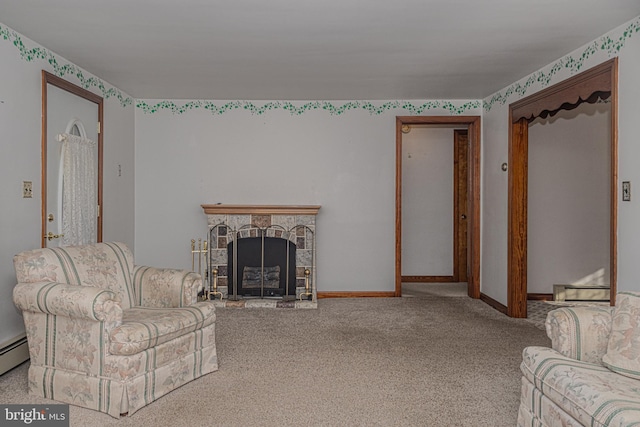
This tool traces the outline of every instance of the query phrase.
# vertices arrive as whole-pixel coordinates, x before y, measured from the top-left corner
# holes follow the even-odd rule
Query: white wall
[[[394,262],[394,115],[450,115],[451,109],[431,108],[419,111],[395,106],[370,113],[364,108],[345,109],[333,114],[321,108],[294,114],[281,108],[256,114],[242,108],[215,114],[197,108],[174,114],[164,109],[148,113],[129,104],[123,107],[116,95],[109,94],[105,104],[104,240],[120,240],[133,246],[135,229],[137,262],[189,267],[189,239],[204,235],[205,222],[200,203],[317,203],[323,205],[318,218],[318,277],[320,290],[392,290]],[[485,99],[484,113],[473,107],[457,109],[456,114],[483,115],[482,190],[482,253],[481,284],[483,293],[506,305],[507,297],[507,175],[499,167],[508,157],[508,104],[568,77],[617,55],[620,59],[619,86],[619,181],[640,182],[640,152],[635,125],[640,114],[640,17],[606,34],[614,43],[599,39]],[[40,69],[54,70],[47,60],[54,56],[62,65],[67,61],[48,52],[44,60],[37,54],[21,53],[13,42],[18,39],[29,49],[39,46],[0,24],[0,90],[0,126],[2,137],[0,204],[0,284],[1,342],[22,330],[21,319],[14,310],[10,294],[15,282],[11,258],[16,252],[40,246]],[[640,246],[640,206],[634,193],[631,202],[619,203],[618,280],[619,290],[640,290],[635,267]],[[34,181],[34,199],[21,198],[22,180]],[[269,167],[262,177],[256,171],[265,164]],[[77,76],[66,74],[66,79],[79,84]],[[241,178],[231,185],[232,172]],[[583,65],[572,71],[571,63]],[[134,127],[136,146],[133,158]],[[289,148],[295,155],[283,154]]]
[[[12,290],[16,283],[12,259],[19,251],[41,247],[41,69],[54,72],[48,60],[52,58],[60,65],[69,64],[66,60],[43,49],[35,43],[1,24],[0,31],[8,38],[0,37],[0,126],[2,130],[0,164],[0,246],[0,326],[0,344],[24,331],[22,318],[12,303]],[[104,223],[104,238],[121,240],[133,245],[134,216],[133,211],[133,155],[134,117],[132,104],[123,107],[115,96],[105,100],[104,195],[105,202]],[[13,44],[18,39],[27,50],[38,48],[47,55],[47,59],[38,59],[37,55],[23,57],[18,47]],[[33,181],[33,199],[22,198],[22,181]],[[112,166],[117,162],[125,165],[123,176],[117,177]],[[66,79],[78,85],[78,79],[73,75],[65,75]],[[86,79],[92,76],[83,70],[77,69]],[[94,86],[90,90],[101,94]]]
[[[602,37],[572,52],[565,57],[518,81],[484,100],[482,170],[482,251],[481,292],[503,304],[507,305],[507,191],[508,173],[500,171],[500,164],[508,160],[508,105],[545,87],[563,80],[615,56],[619,56],[619,112],[618,116],[619,154],[619,174],[618,193],[621,181],[640,182],[640,169],[637,164],[640,157],[640,145],[637,140],[637,122],[640,115],[640,48],[640,16],[606,34]],[[619,202],[618,221],[618,290],[640,290],[640,285],[635,267],[640,249],[640,207],[637,197],[632,197],[632,202]],[[578,69],[575,64],[582,64]]]
[[[553,293],[553,284],[574,284],[581,283],[602,285],[609,284],[610,184],[610,148],[611,126],[610,103],[589,104],[585,103],[570,111],[561,111],[553,117],[535,119],[529,126],[528,201],[528,272],[527,287],[529,293]]]
[[[125,243],[134,249],[135,226],[135,187],[134,183],[135,175],[134,122],[135,118],[134,107],[130,105],[123,107],[116,99],[107,99],[105,103],[104,120],[103,187],[103,241],[119,241]]]
[[[412,126],[410,132],[402,136],[403,157],[402,162],[402,275],[433,276],[453,276],[453,197],[454,131],[452,127],[432,126]]]
[[[640,186],[640,141],[638,137],[638,126],[640,114],[640,34],[637,30],[640,26],[640,17],[634,21],[636,25],[633,38],[628,41],[620,54],[619,73],[618,136],[619,140],[618,155],[618,266],[618,291],[640,291],[640,280],[638,276],[638,255],[640,251],[640,194],[638,190]],[[632,198],[630,202],[621,202],[621,185],[622,181],[631,181]]]
[[[190,268],[190,239],[204,237],[207,231],[206,218],[200,206],[205,203],[272,204],[322,204],[317,220],[318,291],[394,291],[395,260],[395,116],[411,114],[405,108],[395,107],[373,113],[358,107],[335,115],[324,109],[308,109],[297,115],[278,107],[260,114],[241,108],[214,115],[205,109],[195,109],[175,114],[163,109],[148,113],[136,110],[136,257],[139,262]],[[435,108],[421,113],[425,115],[451,115],[447,109]],[[465,114],[480,115],[479,107],[464,110]],[[338,107],[348,103],[340,101],[330,104]],[[255,101],[250,104],[261,106],[268,102]],[[159,101],[145,100],[150,106]],[[411,101],[415,105],[421,105],[421,101]]]

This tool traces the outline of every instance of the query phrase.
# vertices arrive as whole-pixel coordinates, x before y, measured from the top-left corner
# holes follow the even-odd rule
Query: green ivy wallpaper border
[[[598,52],[606,52],[609,58],[618,55],[625,45],[628,40],[640,31],[640,16],[625,27],[618,36],[614,35],[605,35],[594,41],[585,48],[580,55],[576,58],[569,55],[557,61],[549,68],[547,72],[540,70],[529,75],[523,83],[520,83],[522,79],[508,87],[504,91],[500,91],[493,95],[489,101],[483,100],[483,107],[486,112],[489,112],[495,104],[504,105],[512,94],[516,94],[523,97],[535,83],[540,83],[543,88],[547,87],[558,73],[563,70],[569,70],[572,75],[580,71],[583,67],[586,61]]]
[[[149,115],[166,109],[174,114],[183,114],[189,111],[201,109],[210,111],[214,115],[221,115],[232,110],[244,110],[256,115],[262,115],[269,111],[278,110],[288,111],[291,115],[298,116],[311,111],[320,110],[325,111],[334,116],[340,116],[349,111],[363,110],[372,115],[379,115],[391,110],[404,109],[412,115],[418,115],[426,111],[437,109],[443,109],[454,115],[460,115],[472,110],[481,108],[482,104],[480,100],[471,100],[461,104],[451,101],[428,101],[421,104],[416,104],[406,101],[390,101],[377,105],[369,101],[346,101],[342,104],[337,104],[327,101],[310,101],[302,104],[286,101],[274,101],[259,105],[249,101],[229,101],[221,105],[211,101],[199,100],[189,101],[182,104],[177,104],[172,101],[161,101],[154,104],[150,104],[143,100],[136,100],[136,107]]]
[[[53,68],[53,72],[56,76],[61,77],[68,75],[73,75],[79,80],[80,84],[84,89],[97,88],[105,99],[113,97],[117,98],[121,105],[124,107],[133,103],[133,99],[114,87],[107,88],[104,82],[100,79],[96,77],[87,77],[80,68],[71,63],[61,64],[54,53],[42,47],[27,48],[19,34],[12,30],[0,24],[0,37],[5,40],[11,42],[18,50],[22,59],[28,62],[32,62],[36,60],[44,60]]]
[[[342,103],[334,103],[327,101],[310,101],[299,106],[292,102],[286,101],[279,101],[267,102],[261,105],[248,101],[230,101],[223,104],[217,104],[213,101],[201,100],[188,101],[180,105],[172,101],[162,101],[152,105],[142,100],[135,100],[135,106],[148,114],[156,113],[162,110],[168,110],[175,114],[182,114],[188,111],[199,109],[207,110],[216,115],[221,115],[232,110],[244,110],[256,115],[262,115],[269,111],[278,110],[288,111],[293,115],[301,115],[310,111],[321,110],[337,116],[345,114],[347,111],[364,110],[373,115],[379,115],[387,111],[398,109],[403,109],[414,115],[418,115],[425,111],[436,109],[444,109],[451,114],[460,115],[472,110],[481,108],[482,104],[480,100],[474,100],[462,103],[451,101],[429,101],[418,105],[407,101],[390,101],[377,105],[368,101],[346,101]],[[28,62],[39,60],[46,61],[53,69],[53,73],[60,78],[69,75],[75,76],[80,81],[80,86],[86,89],[97,88],[105,99],[116,97],[123,107],[134,103],[134,99],[126,95],[115,87],[107,88],[104,82],[96,77],[87,77],[83,71],[75,65],[70,63],[63,64],[58,59],[57,55],[43,47],[28,48],[18,33],[0,24],[0,37],[17,48],[22,59]]]
[[[256,115],[262,115],[269,111],[278,110],[288,111],[292,115],[301,115],[307,112],[317,110],[325,111],[335,116],[340,116],[349,111],[360,110],[366,111],[373,115],[379,115],[391,110],[403,109],[414,115],[418,115],[425,111],[437,109],[443,109],[453,115],[460,115],[472,110],[482,108],[481,100],[473,100],[465,102],[435,100],[417,104],[406,101],[390,101],[377,105],[368,101],[346,101],[342,103],[334,103],[327,101],[311,101],[298,106],[297,103],[286,101],[273,101],[259,105],[250,101],[230,101],[223,104],[217,104],[213,101],[203,100],[193,100],[180,105],[172,101],[161,101],[155,104],[151,105],[143,100],[135,100],[135,107],[141,109],[144,113],[151,114],[164,110],[168,110],[175,114],[182,114],[192,110],[201,109],[207,110],[216,115],[221,115],[233,110],[244,110]],[[39,47],[28,48],[18,33],[0,24],[0,37],[17,48],[22,59],[28,62],[39,60],[46,61],[53,69],[53,73],[60,78],[69,75],[75,76],[80,81],[80,86],[86,89],[97,88],[105,99],[116,97],[123,107],[134,103],[133,99],[114,87],[107,88],[104,82],[96,77],[87,77],[83,71],[75,65],[70,63],[62,64],[58,59],[57,55],[45,48]]]
[[[599,52],[606,52],[609,57],[619,54],[628,40],[640,31],[640,16],[625,27],[618,36],[606,35],[588,45],[578,58],[567,56],[557,61],[546,71],[540,70],[529,75],[524,82],[519,81],[491,96],[490,100],[453,101],[435,100],[417,104],[407,101],[388,101],[378,105],[368,101],[346,101],[342,103],[335,103],[328,101],[310,101],[299,106],[289,101],[273,101],[259,105],[249,101],[230,101],[217,105],[215,101],[201,100],[188,101],[180,105],[172,101],[160,101],[152,105],[142,100],[135,100],[135,106],[148,115],[164,110],[168,110],[175,114],[183,114],[189,111],[200,109],[208,110],[214,115],[221,115],[233,110],[244,110],[256,115],[262,115],[269,111],[278,110],[288,111],[292,115],[301,115],[310,111],[321,110],[338,117],[349,111],[363,110],[372,115],[379,115],[388,111],[402,109],[407,111],[412,115],[418,115],[430,110],[443,109],[453,115],[460,115],[481,107],[488,113],[495,104],[504,105],[513,94],[523,97],[535,83],[540,83],[543,88],[549,85],[559,72],[566,69],[572,74],[580,71],[588,59]],[[18,33],[0,24],[0,38],[10,42],[19,50],[21,58],[26,61],[45,60],[53,69],[53,73],[59,77],[73,75],[79,80],[80,86],[86,89],[97,88],[105,99],[116,97],[122,107],[133,104],[134,100],[115,87],[106,87],[105,82],[96,77],[87,77],[80,68],[71,63],[61,64],[54,53],[42,47],[27,48]]]

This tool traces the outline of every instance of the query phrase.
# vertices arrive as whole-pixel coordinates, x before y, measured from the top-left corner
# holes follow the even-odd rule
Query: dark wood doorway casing
[[[103,155],[104,133],[104,101],[102,97],[46,71],[42,69],[41,73],[42,95],[42,106],[41,125],[42,129],[41,140],[41,157],[42,161],[41,174],[41,191],[42,203],[41,226],[42,234],[41,243],[42,247],[46,247],[47,214],[46,206],[47,194],[47,100],[47,85],[49,84],[92,102],[98,105],[98,124],[99,128],[97,145],[98,149],[98,156],[97,199],[98,207],[97,230],[97,242],[102,242],[103,226]]]
[[[440,125],[467,126],[469,146],[468,155],[468,174],[469,178],[467,206],[467,262],[468,266],[467,271],[468,295],[473,298],[480,298],[480,156],[481,122],[480,116],[396,116],[396,206],[395,255],[396,259],[395,268],[395,296],[402,296],[402,276],[401,272],[402,246],[402,135],[401,129],[403,125]]]
[[[510,317],[527,318],[527,232],[528,172],[528,127],[530,122],[537,117],[545,117],[561,109],[571,109],[583,102],[603,94],[610,94],[611,104],[611,122],[610,151],[611,155],[610,174],[611,196],[610,205],[610,273],[611,305],[614,305],[617,286],[617,153],[617,106],[618,95],[617,90],[618,58],[614,58],[588,70],[509,105],[509,140],[508,215],[508,272],[507,313]]]

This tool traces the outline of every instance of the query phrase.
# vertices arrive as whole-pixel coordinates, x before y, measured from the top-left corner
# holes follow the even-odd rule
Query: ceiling
[[[569,53],[640,14],[639,0],[419,0],[22,0],[0,0],[0,22],[138,99],[302,100],[463,99],[484,98]]]

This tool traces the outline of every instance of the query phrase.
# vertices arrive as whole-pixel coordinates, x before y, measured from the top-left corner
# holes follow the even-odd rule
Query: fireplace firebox
[[[227,255],[228,259],[228,286],[236,290],[236,295],[251,297],[279,297],[295,299],[296,293],[296,245],[292,242],[283,238],[267,237],[263,234],[259,237],[238,238],[237,243],[232,241],[228,245]]]

